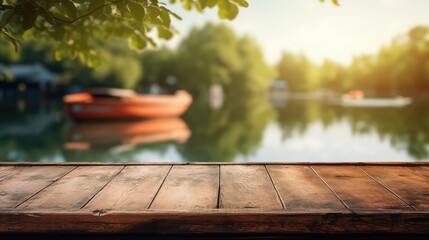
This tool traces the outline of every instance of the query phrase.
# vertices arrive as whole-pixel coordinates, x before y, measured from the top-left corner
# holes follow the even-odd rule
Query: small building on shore
[[[6,66],[4,70],[9,77],[0,82],[0,95],[4,97],[10,97],[23,96],[30,97],[44,95],[49,93],[53,83],[59,79],[58,75],[52,72],[42,65],[43,64],[19,64]]]

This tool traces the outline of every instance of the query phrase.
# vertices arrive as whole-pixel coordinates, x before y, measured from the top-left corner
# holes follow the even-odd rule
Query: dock
[[[147,163],[0,163],[0,234],[67,233],[94,234],[153,234],[157,235],[180,234],[429,234],[429,163],[247,163]]]

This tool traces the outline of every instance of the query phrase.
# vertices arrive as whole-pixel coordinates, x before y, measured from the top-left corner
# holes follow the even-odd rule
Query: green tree
[[[278,75],[278,79],[288,82],[289,86],[292,91],[309,91],[314,90],[319,87],[320,81],[318,77],[318,70],[317,66],[313,63],[303,54],[296,55],[289,53],[283,53],[281,59],[277,65]]]
[[[209,87],[214,84],[218,84],[224,86],[231,84],[234,72],[238,72],[241,66],[240,57],[237,50],[238,40],[233,30],[225,25],[220,25],[208,24],[199,29],[193,28],[185,39],[181,43],[178,48],[176,62],[178,69],[178,83],[180,87],[187,90],[196,96],[201,95],[205,95],[208,91]]]
[[[36,1],[28,0],[0,0],[0,35],[8,40],[18,49],[22,38],[34,37],[39,41],[51,41],[55,46],[57,59],[61,59],[66,56],[79,57],[82,61],[92,65],[97,65],[98,49],[93,37],[107,39],[112,37],[130,40],[130,44],[133,48],[142,49],[149,45],[155,45],[155,39],[149,34],[155,30],[159,38],[170,39],[176,31],[172,24],[172,18],[180,19],[180,17],[169,9],[169,5],[157,0],[40,0]],[[187,10],[195,9],[201,11],[207,8],[217,7],[219,18],[233,20],[237,16],[239,7],[248,7],[247,0],[170,0],[170,4],[179,3]]]
[[[67,59],[67,61],[61,61],[65,64],[66,75],[69,79],[69,84],[78,84],[84,87],[104,87],[127,88],[131,89],[136,88],[143,75],[143,69],[140,63],[138,54],[127,47],[127,43],[122,40],[112,40],[100,41],[100,45],[102,50],[101,54],[102,54],[104,61],[100,62],[97,68],[91,68],[82,64],[78,61],[71,59]]]
[[[227,93],[233,94],[248,93],[254,93],[266,90],[274,73],[264,61],[262,53],[259,46],[250,37],[237,37],[233,30],[225,25],[220,25],[208,24],[199,29],[194,28],[179,46],[177,53],[176,61],[178,81],[180,87],[189,91],[196,96],[206,95],[211,85],[219,85],[223,87]]]
[[[169,9],[170,4],[181,4],[186,11],[194,9],[201,12],[208,8],[217,8],[219,18],[233,20],[237,15],[240,7],[248,7],[248,0],[169,0],[169,4],[156,0],[23,0],[0,0],[0,36],[4,37],[18,49],[22,38],[36,38],[39,42],[48,41],[55,45],[57,59],[61,59],[66,56],[78,57],[84,62],[90,65],[97,65],[98,49],[92,37],[104,39],[115,37],[130,40],[130,44],[133,48],[142,49],[148,45],[156,45],[155,40],[150,33],[156,31],[159,38],[170,39],[176,31],[172,23],[174,19],[182,19]],[[333,4],[338,5],[338,0],[332,0]]]
[[[269,66],[265,63],[263,54],[260,47],[258,45],[252,38],[246,36],[239,39],[237,48],[238,54],[240,58],[241,63],[240,70],[233,75],[233,79],[230,85],[225,89],[230,95],[235,94],[240,96],[258,93],[265,91],[269,88],[271,81],[275,75],[275,71]]]
[[[141,65],[144,70],[144,74],[140,82],[141,85],[146,86],[152,84],[156,84],[165,85],[165,81],[168,76],[174,76],[176,67],[174,63],[175,52],[163,46],[162,48],[154,50],[149,50],[145,51],[139,56],[139,60]]]

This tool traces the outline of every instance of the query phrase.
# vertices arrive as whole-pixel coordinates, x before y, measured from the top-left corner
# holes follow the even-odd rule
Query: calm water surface
[[[195,102],[185,115],[180,119],[164,119],[140,121],[112,122],[75,122],[66,115],[62,103],[58,101],[22,101],[0,103],[0,151],[1,161],[78,162],[159,162],[197,162],[288,162],[317,161],[332,162],[363,161],[429,161],[429,104],[417,103],[401,108],[367,108],[345,107],[314,100],[281,100],[272,101],[261,98],[242,101],[226,101],[221,107],[214,109],[201,102]]]

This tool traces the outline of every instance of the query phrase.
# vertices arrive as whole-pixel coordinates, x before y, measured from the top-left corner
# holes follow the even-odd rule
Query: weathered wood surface
[[[152,209],[211,209],[216,208],[219,184],[219,166],[173,166],[169,174],[150,207]]]
[[[170,166],[147,166],[143,167],[133,166],[126,166],[117,177],[113,180],[88,203],[84,208],[95,210],[99,209],[106,210],[138,210],[147,209],[153,200],[167,174],[171,168]]]
[[[266,234],[305,233],[418,233],[429,234],[429,164],[358,164],[139,164],[94,164],[88,165],[70,164],[34,165],[0,164],[0,233],[143,233],[152,234],[197,233],[262,233]]]
[[[247,209],[251,208],[276,209],[281,209],[283,208],[269,176],[264,166],[260,165],[259,166],[249,165],[234,165],[230,166],[221,166],[220,198],[220,208],[236,208]]]
[[[315,171],[337,195],[345,204],[349,208],[356,211],[359,210],[369,210],[388,211],[393,209],[412,210],[410,206],[371,178],[355,166],[314,166],[312,167]]]
[[[334,211],[346,210],[345,206],[335,195],[314,172],[310,167],[306,166],[266,166],[272,177],[274,183],[280,195],[286,210],[300,210],[304,211],[324,209]]]
[[[18,169],[17,173],[3,180],[0,184],[0,209],[11,208],[15,208],[17,207],[35,194],[39,192],[51,184],[56,181],[74,168],[75,167],[59,167],[51,168],[36,166],[38,167],[22,167],[22,169]]]

